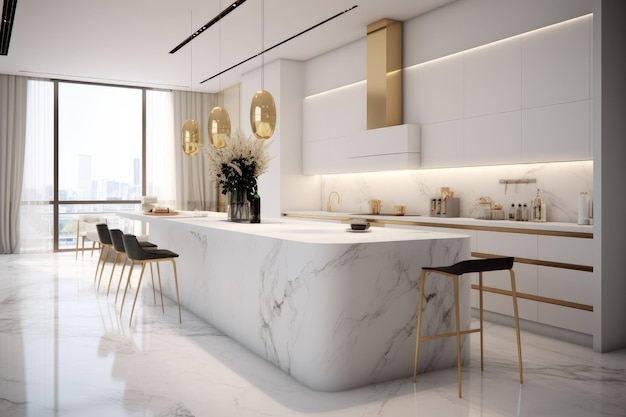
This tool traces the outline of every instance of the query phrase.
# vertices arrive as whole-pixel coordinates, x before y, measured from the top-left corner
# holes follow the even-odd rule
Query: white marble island
[[[181,255],[177,260],[181,303],[185,307],[308,387],[324,391],[339,391],[411,375],[415,342],[415,328],[417,308],[417,283],[422,266],[451,264],[470,257],[469,236],[396,229],[374,228],[364,233],[347,232],[347,225],[283,219],[264,219],[262,224],[227,223],[225,213],[210,213],[205,217],[168,216],[161,217],[138,214],[120,214],[125,217],[149,222],[150,240]],[[454,325],[451,312],[453,297],[450,280],[431,280],[427,282],[424,331],[431,333],[451,330]],[[420,354],[420,372],[455,366],[456,356],[454,339],[440,340],[424,344],[424,355]],[[461,295],[463,328],[469,324],[469,280],[465,280]],[[164,293],[171,296],[174,290],[171,280],[164,277]],[[170,268],[162,268],[162,275],[170,274]]]

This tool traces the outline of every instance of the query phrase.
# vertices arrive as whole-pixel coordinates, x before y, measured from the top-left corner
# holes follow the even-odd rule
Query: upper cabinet
[[[366,130],[366,86],[364,81],[334,90],[310,96],[303,101],[303,174],[314,174],[346,173],[414,169],[419,167],[420,154],[419,128],[414,125],[400,125],[385,128]]]
[[[592,159],[591,126],[592,99],[591,78],[592,14],[564,22],[404,69],[404,120],[411,126],[405,130],[411,139],[398,139],[391,133],[366,133],[366,85],[364,81],[304,98],[303,109],[303,166],[306,174],[470,166],[546,162]],[[362,137],[380,137],[382,144],[375,145]]]
[[[428,168],[581,160],[592,159],[591,128],[591,50],[592,16],[589,15],[500,41],[434,61],[422,64],[405,73],[412,89],[406,91],[408,102],[415,101],[415,115],[409,115],[421,125],[421,167]]]

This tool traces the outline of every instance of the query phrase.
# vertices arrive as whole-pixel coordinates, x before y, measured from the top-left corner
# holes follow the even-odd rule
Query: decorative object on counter
[[[454,192],[448,187],[441,187],[439,196],[430,200],[430,216],[435,217],[459,217],[459,207],[460,203],[458,198],[454,198]]]
[[[514,221],[515,221],[515,217],[516,211],[514,202],[513,204],[512,202],[511,207],[509,210],[508,217],[509,220]]]
[[[377,199],[371,199],[368,201],[369,207],[369,214],[373,214],[376,215],[380,214],[382,204],[381,200]]]
[[[332,211],[331,198],[334,193],[337,197],[337,203],[339,206],[340,202],[340,197],[339,193],[335,191],[331,191],[329,194],[327,202],[327,211],[330,212]]]
[[[365,231],[369,230],[370,226],[369,222],[365,220],[364,220],[355,219],[350,221],[350,227],[349,231]]]
[[[262,140],[257,140],[252,137],[246,138],[239,128],[231,138],[224,136],[225,146],[218,148],[212,146],[203,148],[208,161],[208,170],[210,179],[217,181],[222,188],[222,193],[229,195],[228,220],[238,222],[249,222],[249,201],[257,192],[257,177],[266,172],[269,166],[270,159],[267,148],[271,142]]]
[[[151,211],[154,207],[156,207],[158,201],[156,196],[142,196],[141,198],[142,210],[143,212],[147,212]]]
[[[491,220],[504,220],[505,218],[505,213],[501,204],[496,203],[492,205],[491,216]]]
[[[144,212],[144,214],[151,215],[160,215],[165,216],[172,215],[176,215],[179,213],[175,210],[167,207],[154,207],[148,211]]]
[[[582,225],[590,225],[590,198],[587,192],[581,192],[579,196],[578,205],[578,220],[577,224]]]
[[[475,217],[476,219],[487,220],[491,220],[491,216],[492,206],[493,203],[490,197],[481,196],[476,202],[475,205],[476,214]]]
[[[505,185],[504,194],[506,194],[508,189],[508,185],[511,184],[515,184],[515,192],[517,192],[517,185],[520,184],[525,184],[536,183],[536,179],[530,178],[528,179],[501,179],[500,178],[499,183]]]
[[[247,189],[234,189],[228,192],[228,200],[227,215],[229,221],[238,222],[246,222],[250,220],[250,208],[249,193]]]
[[[404,216],[406,213],[406,207],[403,205],[395,205],[394,208],[394,215],[399,216]]]
[[[537,194],[532,203],[532,222],[546,222],[547,220],[546,210],[546,206],[543,199],[540,195],[540,191],[541,190],[537,189]]]
[[[250,223],[261,223],[261,201],[260,196],[257,191],[251,198],[250,201]]]

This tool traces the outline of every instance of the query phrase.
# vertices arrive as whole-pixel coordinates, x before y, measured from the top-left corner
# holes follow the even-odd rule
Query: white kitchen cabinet
[[[590,99],[591,86],[591,60],[592,16],[589,15],[523,35],[522,40],[522,107],[526,109]]]
[[[538,322],[544,324],[557,327],[562,328],[589,335],[593,335],[593,312],[575,309],[562,306],[543,303],[539,303],[538,308]]]
[[[458,167],[464,165],[464,154],[463,150],[464,146],[464,128],[463,119],[430,124],[421,126],[421,167],[425,168],[442,167]]]
[[[538,236],[538,258],[542,260],[588,266],[593,266],[593,239],[587,238],[572,238],[560,236]]]
[[[478,48],[470,53],[465,54],[464,67],[464,116],[468,118],[496,114],[506,112],[519,111],[521,107],[521,37],[514,37],[494,44],[486,48]]]
[[[417,104],[418,124],[420,125],[452,120],[458,120],[463,118],[463,55],[456,55],[427,63],[419,66],[417,73]]]
[[[509,112],[465,119],[464,150],[464,165],[476,165],[509,164],[518,163],[521,159],[521,111]]]
[[[512,256],[522,258],[533,259],[537,259],[537,235],[533,234],[515,233],[487,231],[478,231],[476,238],[476,252],[502,256]]]
[[[562,161],[588,159],[592,157],[591,146],[591,100],[580,101],[522,110],[522,162],[551,161],[558,160]]]

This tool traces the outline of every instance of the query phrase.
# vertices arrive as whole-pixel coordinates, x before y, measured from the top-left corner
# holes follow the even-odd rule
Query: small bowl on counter
[[[369,229],[370,228],[370,224],[369,222],[364,220],[355,219],[350,221],[349,226],[350,224],[350,230],[355,231],[365,231]]]

